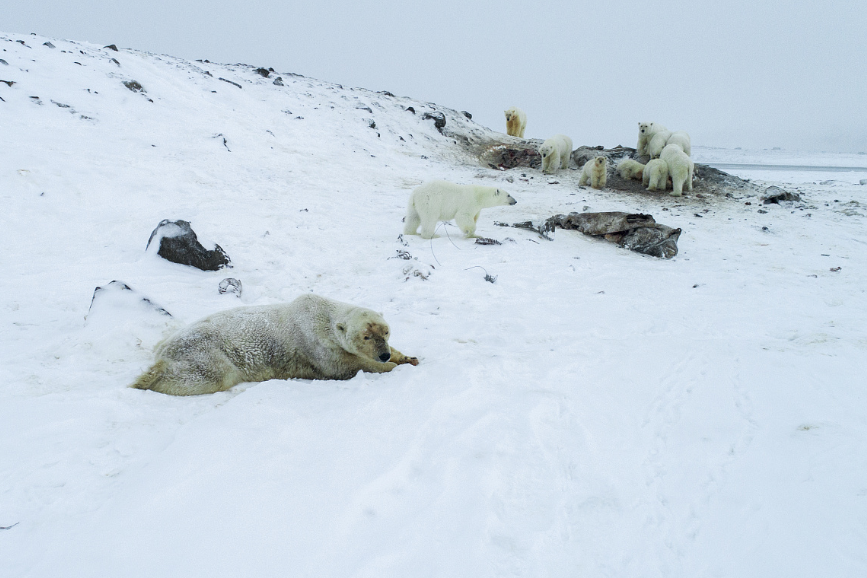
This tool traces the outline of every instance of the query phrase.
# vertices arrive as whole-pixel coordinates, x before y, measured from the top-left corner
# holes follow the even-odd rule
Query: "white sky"
[[[121,46],[186,58],[266,66],[347,85],[392,92],[471,112],[479,123],[505,131],[504,109],[515,104],[528,113],[527,137],[546,138],[556,133],[568,134],[576,144],[635,145],[638,122],[648,120],[690,132],[694,145],[867,152],[867,2],[861,1],[664,1],[581,2],[556,0],[546,6],[508,0],[493,2],[460,2],[449,0],[423,5],[387,0],[370,3],[333,0],[302,2],[198,0],[91,0],[81,3],[53,0],[11,2],[4,7],[0,30]]]

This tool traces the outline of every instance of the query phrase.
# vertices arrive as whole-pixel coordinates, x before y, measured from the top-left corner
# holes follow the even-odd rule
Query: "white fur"
[[[504,111],[507,123],[507,135],[524,138],[524,134],[527,120],[526,115],[521,109],[513,106]]]
[[[639,123],[639,135],[637,147],[637,154],[640,156],[647,154],[647,145],[656,132],[664,131],[668,130],[664,126],[659,123],[653,122],[648,122],[644,123]]]
[[[654,133],[647,145],[647,152],[651,159],[658,158],[663,148],[665,147],[668,140],[672,134],[670,131],[665,130]]]
[[[617,168],[620,175],[623,179],[632,179],[641,180],[645,169],[645,165],[629,158],[624,158],[618,163]]]
[[[579,181],[579,185],[585,185],[589,182],[592,188],[601,189],[605,187],[607,183],[607,158],[603,156],[598,156],[593,159],[587,161],[582,168],[582,172]]]
[[[490,207],[516,204],[516,200],[505,191],[495,187],[472,185],[459,185],[444,181],[431,181],[418,186],[410,195],[405,221],[404,234],[414,235],[421,224],[421,236],[427,240],[434,236],[436,225],[439,221],[448,221],[453,219],[468,238],[474,236],[476,225],[481,209]]]
[[[668,167],[669,174],[672,180],[672,196],[681,196],[684,183],[689,191],[693,191],[693,186],[694,164],[688,155],[684,152],[679,144],[666,145],[660,156],[660,160],[664,160]]]
[[[235,308],[211,315],[183,329],[156,347],[156,363],[131,386],[174,395],[196,395],[223,391],[239,383],[292,378],[315,379],[350,379],[360,370],[379,373],[388,372],[401,363],[417,364],[416,358],[408,358],[388,345],[389,329],[381,315],[371,310],[309,294],[283,304]]]
[[[545,140],[539,150],[542,157],[542,173],[551,173],[555,172],[560,168],[568,169],[572,150],[572,140],[567,136],[559,134]]]
[[[652,159],[645,167],[643,174],[643,183],[650,191],[659,190],[663,191],[667,188],[668,172],[668,166],[665,161],[658,159]]]
[[[679,144],[684,152],[689,156],[691,156],[691,140],[689,134],[685,131],[677,131],[672,133],[670,137],[666,140],[666,145],[671,144]]]

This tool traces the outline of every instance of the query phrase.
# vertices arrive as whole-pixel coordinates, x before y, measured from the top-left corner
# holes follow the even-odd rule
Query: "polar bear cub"
[[[404,355],[388,345],[389,327],[380,314],[368,309],[310,294],[299,297],[290,303],[236,308],[213,314],[181,330],[157,346],[155,363],[130,386],[173,395],[198,395],[224,391],[242,382],[259,382],[274,379],[350,379],[359,371],[378,373],[390,372],[399,364],[418,365],[418,359]]]
[[[679,144],[684,152],[689,156],[691,156],[691,140],[689,134],[685,131],[677,131],[672,133],[666,142],[666,145],[673,144]]]
[[[639,123],[639,135],[637,147],[637,154],[640,156],[647,154],[646,148],[654,134],[661,131],[668,131],[662,124],[654,122],[646,122],[644,123]]]
[[[601,189],[605,187],[607,183],[607,158],[603,156],[598,156],[593,159],[587,161],[583,166],[581,175],[579,179],[579,185],[585,185],[589,182],[591,187],[597,189]]]
[[[647,164],[643,172],[643,185],[647,187],[650,191],[660,190],[664,191],[667,187],[667,182],[669,174],[666,162],[660,159],[652,159]]]
[[[504,111],[507,123],[507,134],[515,137],[524,138],[524,134],[527,120],[526,115],[521,109],[513,106]]]
[[[684,152],[679,144],[670,144],[664,148],[659,158],[667,164],[669,174],[672,180],[672,196],[681,196],[684,183],[689,191],[693,191],[693,186],[694,164],[688,155]]]
[[[421,236],[426,239],[433,238],[437,223],[454,219],[457,225],[467,237],[473,237],[481,209],[499,206],[514,205],[518,202],[505,191],[496,187],[472,185],[459,185],[444,181],[430,181],[414,189],[410,196],[405,221],[404,234],[414,235],[421,224]]]
[[[572,150],[572,140],[567,136],[559,134],[545,140],[539,150],[542,157],[542,173],[551,173],[556,172],[559,168],[568,169]]]
[[[629,158],[624,158],[617,164],[617,169],[622,179],[634,179],[639,180],[643,179],[643,176],[645,165]]]

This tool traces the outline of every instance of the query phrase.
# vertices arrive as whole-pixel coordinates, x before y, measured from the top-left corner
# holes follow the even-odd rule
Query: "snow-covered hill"
[[[578,188],[576,170],[547,179],[532,169],[497,171],[481,165],[468,144],[506,138],[456,112],[414,100],[241,65],[221,65],[27,35],[1,34],[0,44],[0,195],[0,527],[0,576],[469,576],[862,576],[867,570],[867,409],[863,384],[867,366],[867,251],[862,187],[801,185],[802,205],[761,207],[757,198],[666,198]],[[222,394],[181,399],[125,387],[152,361],[152,346],[171,330],[220,309],[290,300],[308,291],[382,311],[392,328],[392,345],[422,362],[381,375],[361,374],[346,382],[291,380],[242,385]],[[429,178],[495,184],[511,192],[519,204],[482,211],[477,233],[503,244],[479,246],[446,226],[434,241],[398,237],[410,189]],[[497,228],[493,221],[527,221],[584,209],[644,212],[682,231],[679,256],[666,262],[567,230],[549,242],[526,230]],[[205,244],[220,243],[234,268],[208,273],[166,262],[144,249],[152,229],[165,218],[188,220]],[[118,279],[172,314],[170,318],[118,293],[90,304],[95,287]],[[243,281],[242,298],[216,290],[226,276]],[[423,113],[439,111],[447,117],[443,135]]]

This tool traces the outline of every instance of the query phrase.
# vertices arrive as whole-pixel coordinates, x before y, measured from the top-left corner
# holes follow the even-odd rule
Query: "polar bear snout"
[[[509,197],[509,205],[513,205],[517,204],[517,200],[510,196]]]
[[[390,352],[383,352],[379,357],[380,361],[384,363],[388,361],[389,360],[391,356]]]

